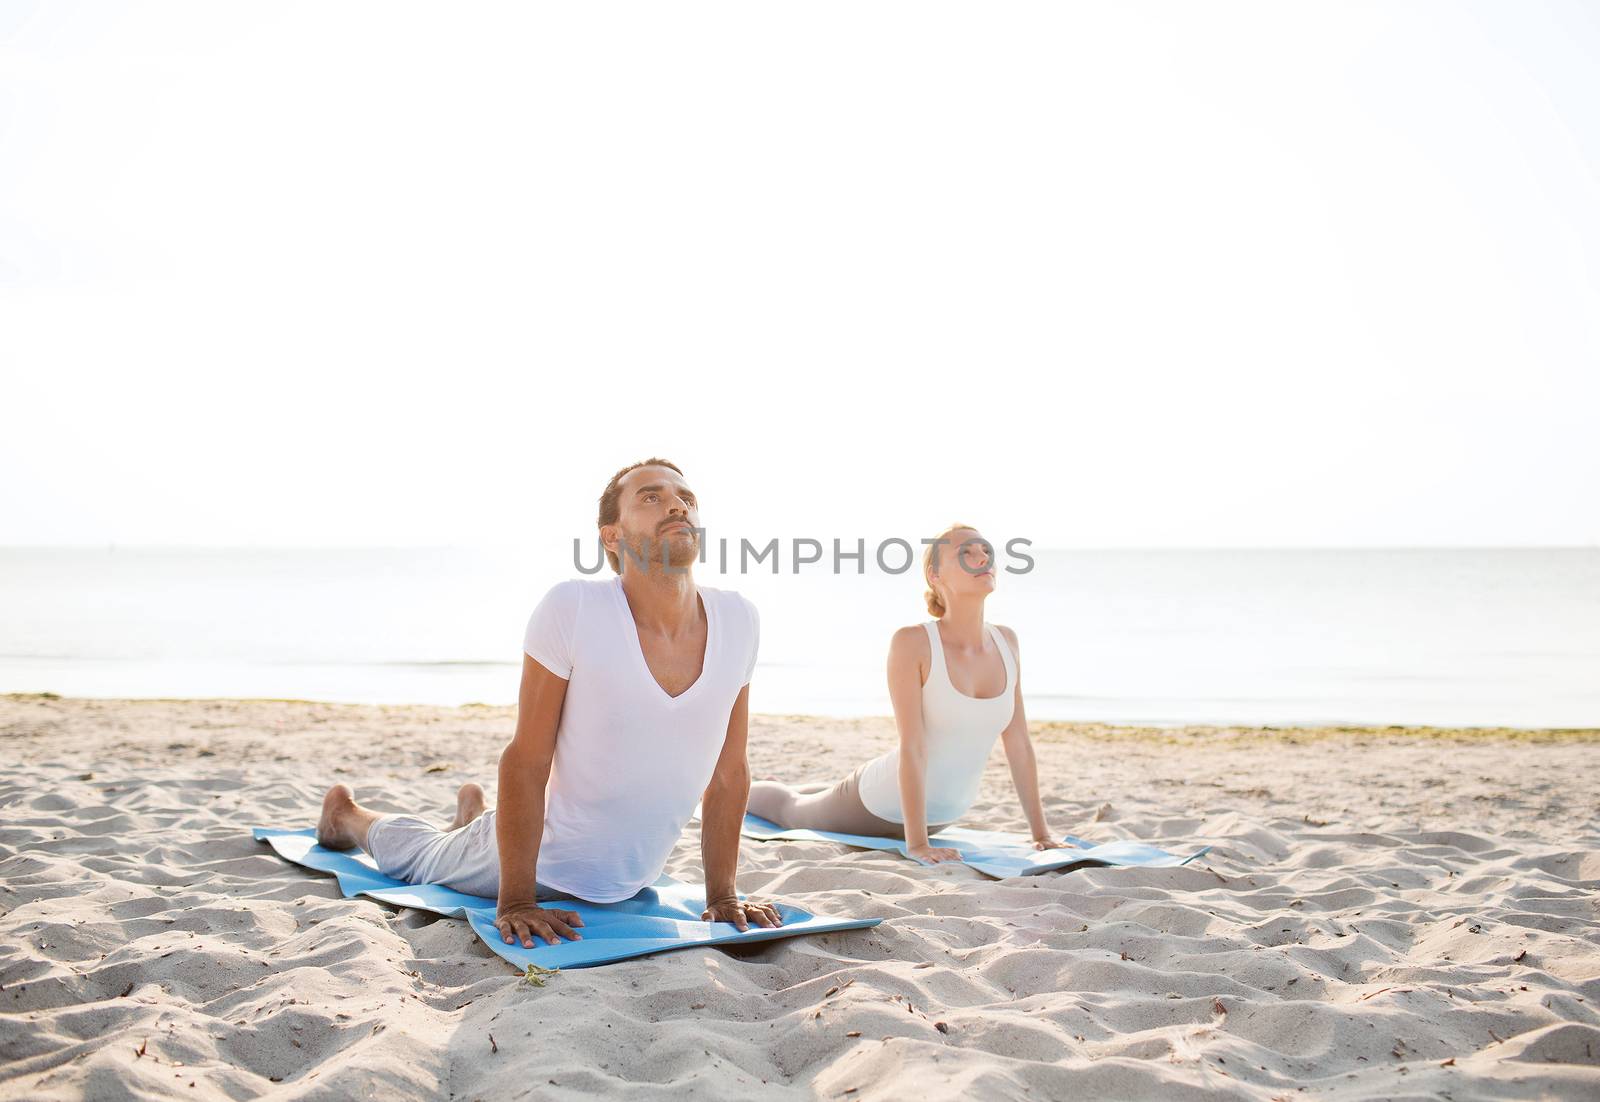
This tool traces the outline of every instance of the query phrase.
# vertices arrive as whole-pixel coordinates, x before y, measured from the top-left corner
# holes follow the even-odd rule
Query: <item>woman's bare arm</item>
[[[1015,633],[1005,627],[999,627],[1011,648],[1017,667],[1017,678],[1012,719],[1002,733],[1001,738],[1014,784],[1031,832],[1036,848],[1056,848],[1062,844],[1053,838],[1042,804],[1039,788],[1036,758],[1028,730],[1022,693],[1020,651]]]
[[[918,860],[936,862],[961,859],[959,853],[952,849],[931,846],[928,839],[926,815],[926,744],[921,704],[923,652],[928,650],[929,642],[925,628],[916,626],[899,629],[892,639],[888,661],[888,686],[899,737],[899,758],[898,779],[907,853]]]

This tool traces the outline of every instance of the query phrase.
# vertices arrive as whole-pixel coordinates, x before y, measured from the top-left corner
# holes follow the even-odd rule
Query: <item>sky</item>
[[[847,540],[932,534],[955,519],[1045,547],[1600,545],[1600,9],[1580,3],[952,4],[34,4],[0,6],[0,545],[521,545],[592,533],[596,498],[613,469],[654,454],[683,466],[712,533]]]

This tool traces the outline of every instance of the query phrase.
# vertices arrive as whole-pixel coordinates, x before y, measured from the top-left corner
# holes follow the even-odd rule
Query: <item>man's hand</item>
[[[1063,840],[1057,840],[1047,837],[1034,839],[1034,849],[1039,850],[1066,848],[1079,848],[1074,843]]]
[[[936,847],[929,844],[908,846],[906,852],[912,858],[926,864],[936,864],[946,862],[958,862],[962,860],[960,852],[952,848]]]
[[[580,915],[570,910],[541,908],[535,902],[500,907],[494,923],[507,944],[519,939],[524,948],[531,948],[534,944],[533,938],[541,938],[549,944],[557,944],[560,938],[582,940],[574,928],[584,926]]]
[[[759,927],[774,928],[781,926],[782,921],[775,907],[770,904],[746,900],[742,901],[734,897],[724,897],[709,902],[701,917],[703,921],[716,921],[733,923],[742,933],[747,930],[752,921]]]

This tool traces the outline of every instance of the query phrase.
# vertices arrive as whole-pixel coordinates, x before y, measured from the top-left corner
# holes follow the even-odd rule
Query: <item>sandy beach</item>
[[[341,779],[373,806],[449,817],[456,786],[471,779],[490,787],[513,710],[218,701],[99,701],[0,697],[0,1097],[17,1099],[450,1097],[841,1098],[1600,1098],[1600,732],[1182,729],[1035,724],[1047,808],[1058,832],[1214,849],[1183,869],[1087,870],[1007,881],[821,843],[744,843],[739,887],[831,915],[884,917],[878,928],[725,951],[699,948],[557,976],[536,988],[487,951],[465,924],[340,896],[332,880],[283,863],[248,835],[251,826],[310,826],[325,786]],[[752,719],[752,773],[821,781],[892,743],[890,721],[761,716]],[[1024,828],[998,751],[967,826]],[[697,824],[691,824],[667,871],[699,881]]]

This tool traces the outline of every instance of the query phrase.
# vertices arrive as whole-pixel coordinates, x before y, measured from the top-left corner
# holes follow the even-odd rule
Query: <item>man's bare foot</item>
[[[354,820],[359,810],[350,788],[343,784],[335,784],[325,795],[316,834],[318,844],[328,849],[345,850],[356,847],[360,842],[353,832]]]
[[[485,795],[483,789],[476,783],[468,782],[460,787],[457,796],[457,812],[448,829],[453,830],[459,829],[481,816],[485,809]]]

